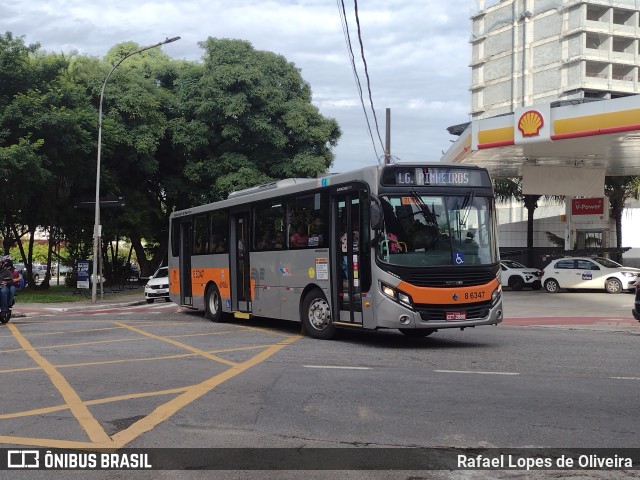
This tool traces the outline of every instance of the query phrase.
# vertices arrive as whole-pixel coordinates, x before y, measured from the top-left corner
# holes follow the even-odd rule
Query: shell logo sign
[[[527,137],[538,136],[540,133],[540,131],[544,124],[543,117],[538,111],[534,110],[529,110],[522,114],[518,122],[518,129],[522,132],[523,137]]]

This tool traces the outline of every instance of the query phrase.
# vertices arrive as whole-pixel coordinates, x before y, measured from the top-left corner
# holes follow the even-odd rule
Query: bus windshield
[[[404,195],[386,195],[380,196],[384,218],[384,229],[378,237],[376,248],[378,259],[389,264],[403,266],[454,266],[495,264],[498,260],[493,203],[490,197],[475,196],[472,190],[461,195],[451,196],[433,196],[421,195],[415,192]]]

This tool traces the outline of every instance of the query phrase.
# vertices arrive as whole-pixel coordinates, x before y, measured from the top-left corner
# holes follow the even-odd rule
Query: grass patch
[[[77,293],[75,288],[62,285],[51,285],[49,289],[43,290],[27,288],[17,292],[15,300],[16,304],[39,303],[57,303],[86,301],[91,299],[91,290],[85,289],[80,291],[84,293]],[[143,287],[135,289],[127,289],[123,291],[117,291],[113,292],[105,288],[104,299],[111,297],[115,295],[122,296],[137,295],[143,298]],[[98,297],[100,299],[100,290],[97,291]]]

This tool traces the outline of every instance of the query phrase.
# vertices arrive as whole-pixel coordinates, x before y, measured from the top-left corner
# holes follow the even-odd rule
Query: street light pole
[[[123,61],[132,56],[151,49],[179,40],[182,37],[178,37],[168,38],[163,41],[156,44],[139,49],[124,56],[117,62],[112,67],[108,73],[102,85],[99,106],[99,119],[98,140],[97,159],[96,180],[95,203],[94,240],[93,250],[92,293],[92,303],[96,303],[97,299],[98,267],[98,263],[100,259],[99,251],[99,247],[101,235],[100,214],[100,181],[101,159],[102,121],[103,117],[102,112],[103,99],[107,83],[111,75],[114,71]]]

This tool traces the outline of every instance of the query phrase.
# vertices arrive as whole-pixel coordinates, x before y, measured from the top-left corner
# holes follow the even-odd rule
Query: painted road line
[[[468,374],[491,375],[498,375],[515,376],[520,375],[520,373],[514,372],[502,372],[480,371],[469,371],[447,370],[433,370],[434,372],[439,373],[445,373]]]
[[[113,435],[113,440],[117,448],[121,448],[141,435],[151,430],[183,408],[209,392],[222,383],[236,376],[252,367],[265,361],[285,347],[302,338],[299,334],[285,339],[271,346],[247,361],[237,364],[226,371],[189,388],[187,391],[166,403],[157,407],[152,413],[139,420],[126,429]]]
[[[157,335],[153,334],[132,326],[119,322],[113,322],[117,325],[121,326],[146,337],[171,344],[178,347],[195,353],[202,357],[224,364],[231,367],[235,367],[239,365],[237,362],[234,362],[224,359],[192,346],[172,339],[165,336]]]
[[[368,367],[360,367],[338,366],[332,366],[324,365],[326,366],[318,365],[301,365],[305,368],[326,369],[337,369],[358,370],[369,370],[372,368]]]
[[[619,377],[616,376],[612,377],[608,377],[612,379],[627,380],[640,380],[640,377]]]
[[[86,405],[64,377],[47,359],[42,356],[20,332],[15,325],[9,324],[8,326],[16,339],[25,352],[40,366],[50,379],[53,384],[62,396],[66,404],[92,442],[96,442],[104,444],[110,444],[111,440],[100,424],[93,416]]]

